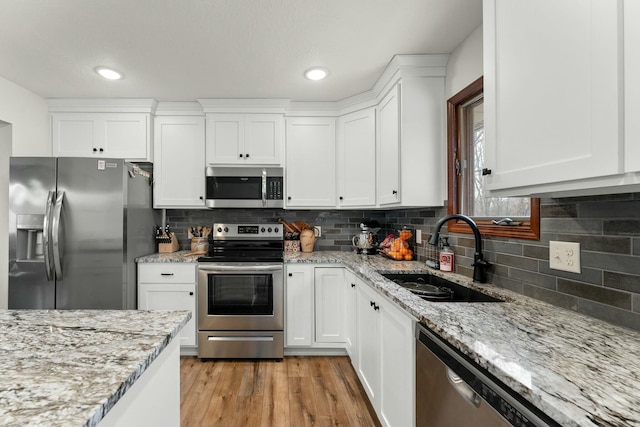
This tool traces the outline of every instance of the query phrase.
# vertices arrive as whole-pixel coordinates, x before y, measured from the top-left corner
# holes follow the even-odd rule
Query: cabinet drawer
[[[138,283],[196,283],[196,264],[164,263],[144,263],[138,265]]]

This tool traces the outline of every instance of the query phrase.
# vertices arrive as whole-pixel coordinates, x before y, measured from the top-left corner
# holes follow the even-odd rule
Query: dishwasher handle
[[[449,382],[462,398],[477,408],[481,403],[481,398],[468,384],[464,382],[462,378],[455,373],[451,368],[447,367],[447,375]]]

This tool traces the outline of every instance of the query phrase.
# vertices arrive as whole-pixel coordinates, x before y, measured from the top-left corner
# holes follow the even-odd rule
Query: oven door
[[[266,331],[283,330],[284,319],[283,308],[283,263],[241,263],[200,263],[198,271],[198,329],[202,331]]]

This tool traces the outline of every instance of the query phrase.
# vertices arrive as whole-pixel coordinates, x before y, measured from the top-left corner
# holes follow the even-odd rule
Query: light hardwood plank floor
[[[285,357],[282,362],[267,360],[214,360],[202,361],[195,357],[182,357],[180,370],[181,388],[181,427],[212,427],[216,426],[237,427],[261,426],[266,427],[307,426],[360,427],[381,426],[347,357]]]

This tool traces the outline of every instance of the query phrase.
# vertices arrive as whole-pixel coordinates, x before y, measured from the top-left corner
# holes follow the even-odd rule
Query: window
[[[539,199],[518,197],[486,197],[483,178],[484,160],[483,77],[481,77],[447,101],[448,188],[448,213],[461,213],[473,218],[483,235],[538,240],[540,235],[539,227],[540,210]],[[448,225],[449,231],[459,233],[471,233],[470,228],[462,221],[451,221]],[[495,223],[506,218],[512,219],[511,225],[496,225]]]

